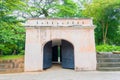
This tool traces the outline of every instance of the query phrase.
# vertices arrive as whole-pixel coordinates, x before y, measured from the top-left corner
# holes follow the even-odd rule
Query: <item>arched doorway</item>
[[[51,67],[53,62],[58,62],[56,63],[62,64],[60,65],[64,68],[67,68],[74,69],[74,49],[73,45],[69,42],[65,40],[61,40],[57,41],[58,40],[54,41],[55,40],[51,41],[50,41],[46,43],[43,49],[43,68],[46,69],[50,67]]]

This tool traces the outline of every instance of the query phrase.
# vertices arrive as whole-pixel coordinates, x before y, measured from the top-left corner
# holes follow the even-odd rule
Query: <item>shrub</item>
[[[116,51],[120,51],[120,46],[110,45],[97,45],[96,47],[96,51],[99,52],[111,52]]]

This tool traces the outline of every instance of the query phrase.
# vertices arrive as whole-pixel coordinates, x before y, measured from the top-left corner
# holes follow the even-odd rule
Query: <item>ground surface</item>
[[[42,72],[27,72],[21,73],[5,74],[0,74],[0,80],[120,80],[120,71],[112,72],[108,71],[110,72],[100,71],[86,71],[76,72],[73,70],[66,69],[62,69],[61,66],[57,65],[54,65],[53,67]]]

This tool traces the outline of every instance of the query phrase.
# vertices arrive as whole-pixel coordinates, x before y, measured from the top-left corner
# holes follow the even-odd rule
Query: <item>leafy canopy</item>
[[[23,35],[24,31],[24,29],[21,23],[21,20],[18,20],[17,17],[15,17],[12,13],[14,12],[12,11],[21,10],[25,7],[25,3],[21,0],[1,0],[0,3],[0,52],[1,56],[3,54],[9,55],[7,54],[14,54],[21,53],[23,49],[24,45],[23,47],[24,43],[24,36],[26,35]]]
[[[115,1],[111,0],[92,0],[94,1],[90,4],[85,4],[85,10],[83,10],[83,15],[86,17],[92,17],[94,21],[94,22],[97,26],[96,30],[95,28],[96,37],[96,41],[98,44],[102,43],[106,44],[107,43],[112,44],[110,43],[115,44],[116,44],[115,40],[112,39],[114,38],[118,38],[114,35],[119,35],[117,34],[118,28],[118,27],[120,24],[120,1],[118,0],[113,0]]]

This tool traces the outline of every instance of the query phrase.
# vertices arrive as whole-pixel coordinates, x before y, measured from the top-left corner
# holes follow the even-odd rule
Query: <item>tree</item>
[[[20,16],[26,19],[26,18],[30,18],[30,17],[34,18],[43,16],[44,17],[79,17],[81,16],[80,11],[80,6],[77,4],[72,0],[65,0],[61,1],[57,0],[1,0],[0,3],[0,54],[4,54],[8,55],[13,54],[17,54],[22,52],[24,48],[25,31],[24,28],[21,23],[22,21],[19,19],[17,18]]]
[[[17,17],[15,17],[12,13],[14,12],[12,11],[21,10],[26,6],[22,0],[1,0],[0,3],[0,52],[1,56],[3,54],[9,55],[12,54],[16,54],[22,52],[24,47],[23,44],[24,46],[24,29],[21,23],[21,20],[18,20]]]
[[[32,17],[30,18],[47,17],[57,18],[60,17],[81,17],[81,8],[80,8],[81,6],[75,2],[73,1],[75,0],[29,0],[27,4],[26,12],[22,12],[22,14],[21,16],[25,18],[29,18]],[[18,14],[21,13],[21,12],[18,12]]]
[[[56,5],[55,9],[56,7],[56,12],[51,16],[56,17],[62,17],[66,18],[73,17],[81,17],[81,8],[79,7],[82,7],[78,5],[80,4],[78,4],[72,0],[65,0],[61,1],[61,4]]]
[[[19,10],[17,14],[22,17],[25,18],[35,18],[44,17],[48,17],[52,14],[54,13],[55,10],[56,12],[55,7],[59,2],[59,0],[28,0],[28,2],[26,2],[27,6],[28,7],[24,9],[26,10],[22,12],[20,11]]]
[[[85,6],[85,10],[83,10],[83,15],[86,17],[92,17],[94,21],[94,22],[97,26],[96,30],[95,28],[96,34],[96,39],[97,43],[100,43],[101,41],[102,40],[104,44],[108,43],[112,41],[112,37],[113,38],[117,37],[113,35],[117,34],[116,33],[118,29],[120,18],[120,1],[118,0],[111,1],[109,0],[92,0],[94,1],[90,4],[86,4]]]

